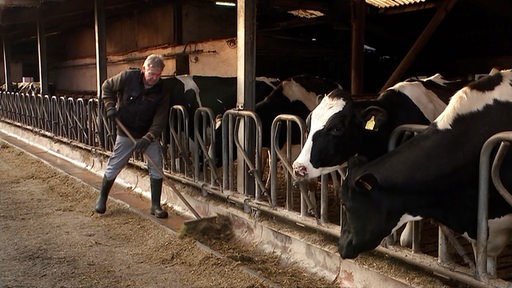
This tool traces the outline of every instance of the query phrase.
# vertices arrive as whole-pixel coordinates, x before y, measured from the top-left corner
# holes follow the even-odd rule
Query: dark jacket
[[[161,80],[151,88],[145,89],[143,81],[143,74],[140,69],[129,69],[118,74],[106,80],[102,86],[102,98],[107,112],[112,109],[117,109],[116,117],[125,125],[135,139],[145,137],[152,141],[158,139],[165,128],[168,121],[169,103],[169,93],[163,93]],[[119,135],[125,135],[121,129],[117,129]]]

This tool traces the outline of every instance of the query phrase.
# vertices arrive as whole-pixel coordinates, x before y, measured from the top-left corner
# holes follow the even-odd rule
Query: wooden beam
[[[313,10],[324,12],[328,10],[328,6],[330,1],[320,1],[298,0],[258,0],[258,7],[262,7],[274,9],[275,8],[286,10],[304,9]]]
[[[426,44],[432,35],[450,11],[454,6],[457,0],[447,0],[442,2],[441,6],[439,6],[436,13],[420,35],[409,51],[381,89],[380,92],[382,92],[393,85],[400,81],[403,76],[405,72],[411,65],[421,50]]]
[[[271,23],[266,23],[258,26],[258,31],[261,32],[280,31],[278,30],[298,28],[328,23],[327,17],[324,16],[310,19],[302,18],[298,18],[286,21],[277,22]]]
[[[0,6],[1,8],[8,7],[39,7],[41,3],[41,1],[39,0],[4,0],[1,2],[3,2]]]

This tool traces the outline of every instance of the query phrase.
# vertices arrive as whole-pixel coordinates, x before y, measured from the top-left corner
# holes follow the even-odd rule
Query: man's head
[[[152,86],[156,84],[159,80],[163,70],[165,66],[163,58],[161,55],[153,54],[147,57],[142,67],[142,71],[144,74],[144,82],[146,86]]]

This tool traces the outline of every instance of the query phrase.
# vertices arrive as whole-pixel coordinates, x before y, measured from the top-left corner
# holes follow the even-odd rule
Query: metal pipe
[[[500,146],[492,166],[491,173],[492,179],[495,186],[497,190],[504,199],[512,206],[512,196],[503,184],[501,180],[500,174],[500,170],[503,160],[503,159],[508,151],[510,146],[510,142],[502,142]]]
[[[41,100],[32,102],[33,98],[25,98],[13,93],[1,93],[0,97],[2,121],[22,127],[31,129],[33,132],[62,141],[67,141],[54,131],[59,129],[63,124],[64,119],[60,117],[68,108],[59,104],[57,97],[50,97],[46,95],[35,99]],[[322,225],[310,217],[299,217],[296,212],[290,211],[254,200],[237,193],[232,193],[228,191],[219,191],[218,187],[199,182],[193,179],[185,178],[181,175],[166,175],[179,182],[210,192],[231,202],[262,211],[277,218],[319,231],[328,235],[339,236],[339,225],[327,224]],[[428,261],[421,260],[427,256],[420,254],[408,254],[392,248],[388,249],[377,247],[377,251],[390,255],[395,258],[400,259],[415,266],[427,269],[441,275],[478,287],[486,287],[490,285],[498,287],[509,287],[511,283],[500,279],[485,279],[481,281],[472,277],[463,267],[457,266],[453,269],[449,270],[436,263],[434,258],[428,257]],[[512,131],[496,134],[487,141],[482,148],[480,165],[487,168],[480,171],[481,175],[487,174],[479,184],[479,197],[483,197],[481,193],[487,193],[487,187],[489,183],[489,165],[482,162],[490,161],[489,156],[495,145],[504,141],[512,142]],[[486,258],[483,253],[487,251],[483,245],[487,235],[487,223],[484,211],[479,211],[478,232],[477,246],[479,252],[477,259],[479,265],[486,265]],[[501,155],[506,152],[499,152],[506,150],[507,143],[501,146],[493,165],[493,181],[497,183],[502,181],[498,178],[502,159]],[[24,117],[30,117],[30,113],[34,113],[40,118],[42,131],[37,130],[37,127],[26,127]],[[90,115],[88,121],[95,121],[97,110],[97,99],[87,103],[87,108]],[[95,149],[82,144],[69,141],[71,145],[81,146],[85,149],[90,149],[94,153]],[[41,109],[34,109],[25,105],[42,105]],[[478,268],[481,274],[485,275],[486,266]],[[88,130],[95,132],[95,128]],[[98,152],[108,154],[107,152],[100,151]]]
[[[476,267],[476,275],[477,279],[484,281],[488,279],[487,268],[487,249],[488,227],[488,197],[490,161],[492,150],[493,152],[494,147],[503,141],[512,141],[512,131],[501,132],[494,135],[487,140],[482,147],[480,155],[479,178],[478,216],[477,221],[477,244]]]

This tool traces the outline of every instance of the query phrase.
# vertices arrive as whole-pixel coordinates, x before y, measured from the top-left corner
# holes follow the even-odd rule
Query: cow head
[[[351,156],[355,154],[358,141],[355,130],[360,127],[354,123],[355,119],[353,104],[351,97],[347,92],[341,89],[336,89],[323,98],[319,105],[313,110],[308,120],[309,126],[309,134],[305,144],[300,154],[293,164],[295,175],[307,179],[314,178],[321,175],[335,170]]]
[[[318,104],[319,99],[329,92],[341,87],[337,82],[328,79],[310,75],[298,75],[284,80],[268,95],[261,101],[257,102],[254,111],[261,120],[262,134],[262,147],[270,147],[272,123],[277,116],[283,114],[290,114],[305,119],[308,115]],[[212,158],[216,159],[218,166],[222,165],[222,126],[216,129],[216,145],[212,151]],[[293,133],[292,138],[292,144],[300,143],[301,137],[298,133]],[[281,133],[279,139],[279,144],[284,144],[286,134]],[[298,128],[292,126],[292,130]]]
[[[404,217],[404,212],[397,208],[400,205],[395,205],[392,199],[386,199],[378,180],[374,175],[366,172],[358,173],[357,165],[362,163],[357,156],[349,161],[349,171],[346,179],[342,185],[341,202],[343,209],[343,220],[338,249],[342,258],[356,258],[360,253],[372,250],[378,246],[384,238],[390,234],[393,230],[401,226],[406,220],[413,219],[412,217]]]

